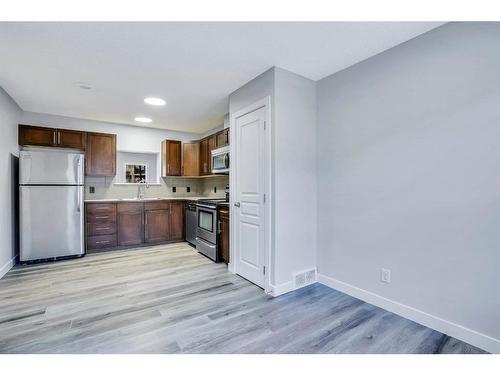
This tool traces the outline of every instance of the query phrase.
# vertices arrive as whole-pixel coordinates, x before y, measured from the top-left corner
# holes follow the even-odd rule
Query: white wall
[[[274,237],[275,245],[275,286],[287,285],[284,290],[292,289],[293,274],[316,267],[317,188],[316,183],[316,130],[317,126],[316,113],[316,82],[280,68],[275,68],[275,95],[273,141],[274,173],[273,172],[275,231]]]
[[[1,133],[0,140],[0,246],[0,278],[14,265],[14,261],[18,251],[17,229],[17,215],[15,212],[17,205],[17,182],[15,179],[17,167],[18,147],[18,124],[22,111],[4,90],[0,86],[0,129]]]
[[[318,82],[318,268],[327,283],[353,291],[414,314],[445,331],[490,350],[500,352],[500,297],[499,286],[500,262],[500,23],[454,23],[443,26]],[[392,283],[380,283],[381,267],[392,269]]]
[[[272,218],[271,283],[275,295],[294,289],[293,274],[311,268],[315,268],[316,242],[316,165],[316,109],[315,82],[279,68],[272,68],[257,77],[230,95],[229,105],[231,114],[268,96],[271,96],[272,168],[272,194],[273,214]]]

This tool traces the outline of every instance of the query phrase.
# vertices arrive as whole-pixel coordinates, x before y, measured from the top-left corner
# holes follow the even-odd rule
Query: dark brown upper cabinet
[[[26,146],[36,146],[57,147],[72,148],[85,150],[86,144],[86,133],[82,131],[50,128],[24,125],[19,125],[19,145]]]
[[[82,131],[71,130],[61,129],[57,129],[57,134],[56,138],[58,147],[62,147],[73,148],[85,150],[86,148],[86,139],[87,133]]]
[[[216,134],[216,147],[218,148],[223,147],[229,145],[229,128],[227,128],[217,133]]]
[[[208,175],[212,174],[212,158],[211,156],[212,150],[216,149],[216,136],[215,134],[213,135],[208,137],[207,152],[208,167],[208,171],[207,173]]]
[[[200,163],[200,175],[206,175],[209,173],[208,170],[208,140],[207,138],[200,140],[200,159],[199,157]]]
[[[181,176],[181,164],[182,146],[181,141],[167,140],[162,141],[162,177],[171,176]]]
[[[85,170],[87,176],[116,176],[116,134],[94,133],[86,133],[86,159]]]
[[[189,142],[187,143],[183,143],[182,148],[182,176],[200,176],[200,142]]]
[[[23,146],[27,145],[38,146],[56,146],[57,142],[57,130],[53,128],[40,127],[34,126],[23,125],[19,125],[19,134],[18,141],[19,145]]]

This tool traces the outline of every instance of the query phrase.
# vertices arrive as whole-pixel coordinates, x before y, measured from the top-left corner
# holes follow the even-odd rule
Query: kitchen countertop
[[[145,198],[141,199],[125,198],[113,198],[91,199],[85,199],[84,202],[87,203],[103,203],[126,202],[146,202],[166,200],[170,200],[197,201],[201,199],[222,198],[224,197],[163,197],[159,198]]]

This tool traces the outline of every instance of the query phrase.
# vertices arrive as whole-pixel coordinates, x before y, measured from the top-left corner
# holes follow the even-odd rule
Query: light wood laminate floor
[[[0,353],[482,353],[479,349],[322,285],[316,284],[273,299],[253,284],[228,272],[225,265],[215,263],[197,253],[185,243],[98,254],[79,259],[27,266],[16,266],[0,280]]]

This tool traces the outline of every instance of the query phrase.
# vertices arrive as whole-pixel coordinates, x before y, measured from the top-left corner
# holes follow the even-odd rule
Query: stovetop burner
[[[215,199],[200,199],[196,202],[198,203],[215,207],[219,204],[224,203],[229,203],[223,198],[217,198]]]

